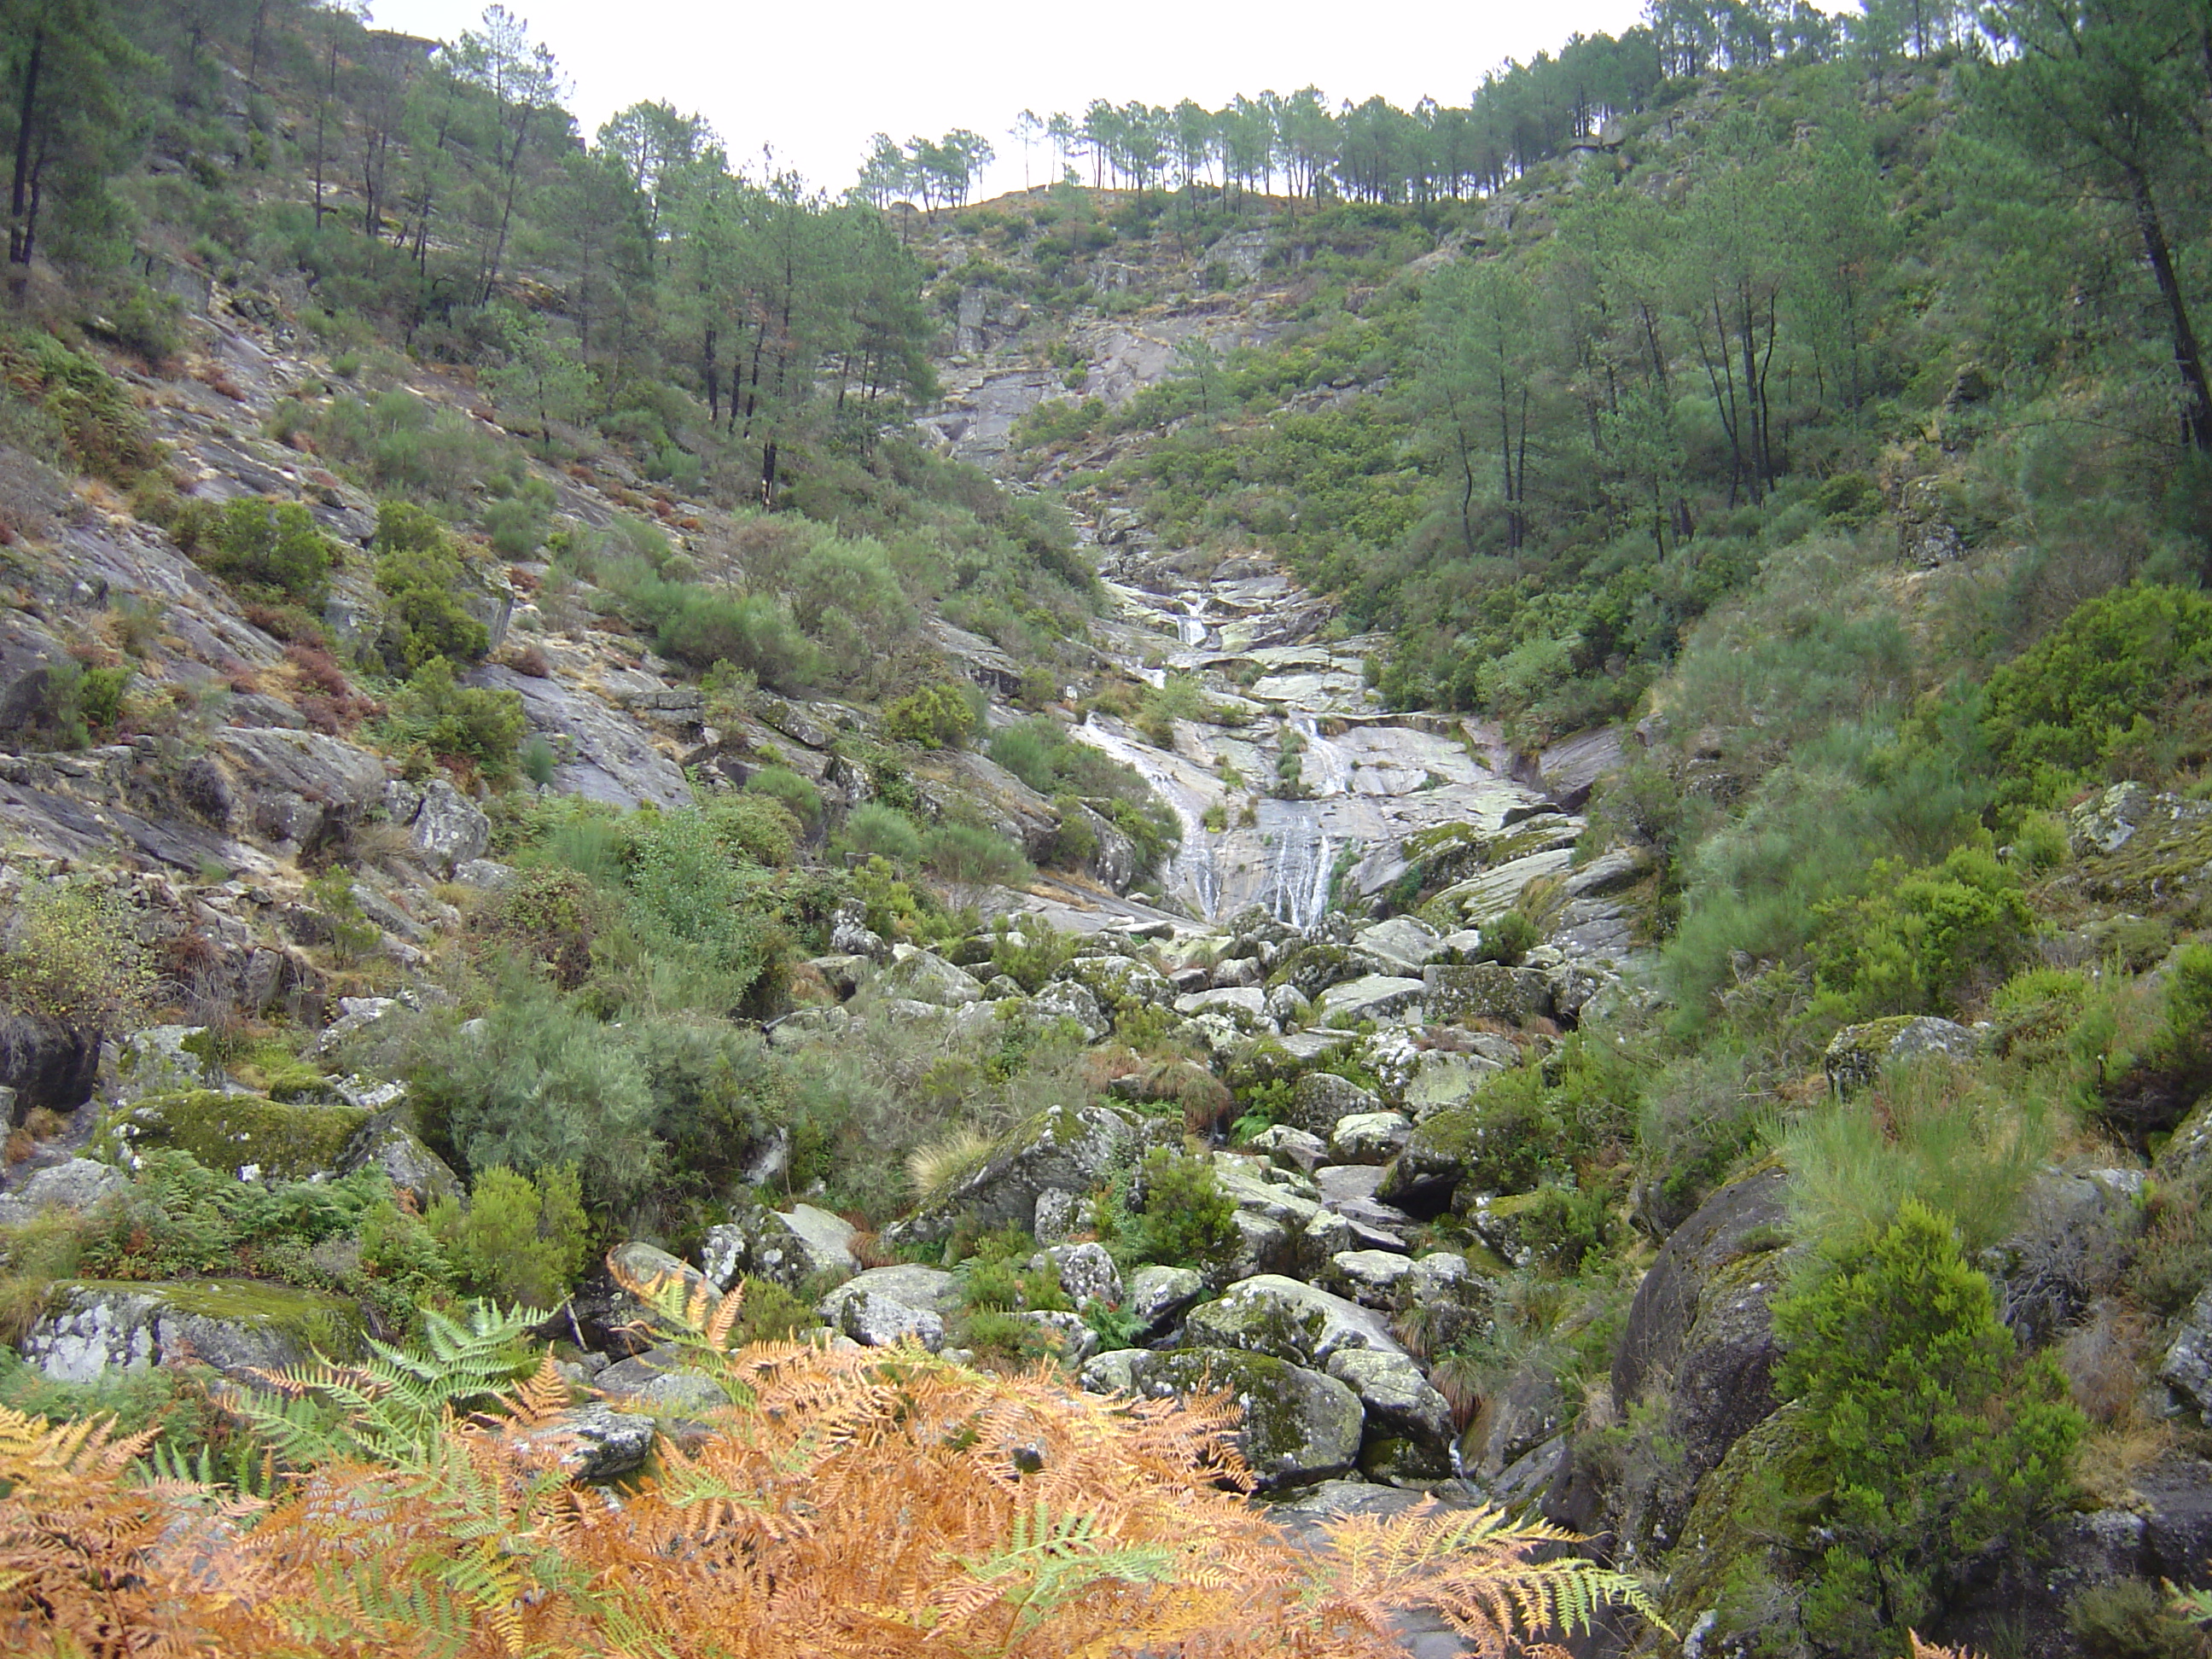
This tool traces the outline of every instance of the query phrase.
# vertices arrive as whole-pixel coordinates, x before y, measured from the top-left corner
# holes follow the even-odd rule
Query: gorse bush
[[[78,884],[36,884],[25,888],[0,938],[0,991],[13,1009],[85,1028],[100,1028],[133,1018],[142,1012],[156,988],[153,969],[137,938],[131,908],[116,894]]]
[[[498,1164],[478,1169],[466,1206],[455,1199],[441,1200],[427,1214],[424,1220],[465,1289],[474,1294],[528,1308],[550,1310],[562,1301],[587,1260],[590,1236],[576,1168],[566,1163],[542,1167],[535,1180]]]
[[[909,818],[897,810],[878,802],[866,802],[852,810],[840,832],[840,839],[854,852],[868,856],[883,858],[896,865],[910,866],[919,860],[922,848],[921,836]]]
[[[2206,703],[2212,696],[2212,599],[2186,588],[2137,583],[2081,605],[2045,639],[1991,674],[1983,696],[1979,725],[2002,801],[2011,809],[2058,805],[2087,782],[2132,774],[2156,780],[2212,758]]]
[[[1956,1012],[1978,993],[1993,989],[2021,957],[2036,921],[2015,876],[1982,846],[1956,848],[1939,866],[1913,870],[1891,860],[1876,860],[1868,870],[1868,890],[1858,896],[1814,907],[1820,929],[1812,943],[1818,982],[1846,1018],[1897,1013]]]
[[[884,706],[884,735],[894,742],[911,742],[926,748],[955,747],[963,743],[978,724],[978,712],[967,688],[945,684],[925,686]]]
[[[1234,1201],[1220,1188],[1210,1156],[1156,1147],[1147,1154],[1136,1173],[1134,1185],[1142,1208],[1133,1204],[1116,1241],[1131,1261],[1151,1261],[1208,1270],[1222,1266],[1238,1242]]]
[[[427,510],[404,501],[388,501],[380,505],[375,540],[377,583],[390,602],[383,649],[395,671],[414,671],[434,657],[465,663],[482,659],[489,647],[489,629],[463,607],[458,596],[474,586],[469,572],[444,525]]]
[[[1807,1283],[1773,1303],[1774,1329],[1784,1350],[1776,1371],[1776,1389],[1803,1411],[1803,1437],[1778,1477],[1784,1492],[1817,1493],[1812,1516],[1790,1529],[1804,1539],[1806,1583],[1800,1613],[1806,1635],[1831,1651],[1853,1655],[1893,1652],[1908,1628],[1926,1624],[1963,1583],[1968,1565],[1994,1547],[2017,1547],[2062,1503],[2083,1422],[2048,1356],[2020,1364],[1986,1277],[1967,1267],[1943,1217],[1908,1199],[1885,1231],[1835,1247]]]
[[[799,773],[781,766],[759,768],[744,780],[745,793],[765,796],[780,803],[809,834],[819,826],[823,811],[820,789]]]
[[[299,503],[264,497],[240,497],[217,509],[194,504],[174,533],[198,564],[253,596],[319,610],[327,600],[329,573],[337,561],[337,546],[319,530],[308,510]]]
[[[472,767],[488,780],[498,783],[514,776],[518,763],[518,746],[527,726],[520,697],[510,690],[461,686],[451,663],[443,657],[433,657],[422,664],[392,699],[388,715],[380,729],[382,745],[404,757],[412,750],[426,763],[432,761],[456,762]]]

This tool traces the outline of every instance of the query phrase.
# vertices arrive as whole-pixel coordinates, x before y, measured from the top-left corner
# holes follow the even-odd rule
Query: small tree
[[[542,446],[550,453],[552,421],[579,421],[590,411],[598,389],[595,377],[566,343],[551,337],[538,317],[525,314],[510,317],[505,325],[507,361],[484,376],[494,397],[503,409],[524,410],[535,418]]]

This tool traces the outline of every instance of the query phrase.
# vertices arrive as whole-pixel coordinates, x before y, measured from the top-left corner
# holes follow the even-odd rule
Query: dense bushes
[[[1868,890],[1856,897],[1814,907],[1821,926],[1813,945],[1818,981],[1844,1018],[1898,1013],[1957,1012],[1965,1002],[1992,989],[2020,957],[2035,923],[2015,876],[1983,847],[1955,848],[1940,866],[1914,870],[1892,860],[1876,860],[1867,871]]]
[[[327,600],[329,572],[337,562],[337,546],[321,532],[305,506],[266,497],[240,497],[218,509],[195,502],[171,526],[179,544],[203,567],[234,585],[249,596],[319,610]]]
[[[410,672],[437,656],[461,664],[482,659],[489,646],[489,629],[463,607],[458,596],[474,584],[445,526],[428,511],[404,501],[388,501],[380,506],[375,541],[377,583],[390,601],[381,647],[394,672]]]
[[[1966,1265],[1946,1218],[1909,1200],[1883,1232],[1838,1241],[1812,1279],[1773,1304],[1774,1328],[1784,1348],[1775,1384],[1802,1411],[1802,1437],[1782,1465],[1753,1473],[1768,1510],[1756,1521],[1796,1540],[1807,1578],[1799,1610],[1804,1633],[1825,1650],[1853,1656],[1893,1652],[1908,1628],[1924,1627],[1988,1550],[2020,1548],[2062,1500],[2083,1423],[2048,1357],[2020,1364],[1985,1277]]]
[[[420,770],[434,760],[463,763],[496,784],[513,776],[517,764],[517,747],[527,726],[520,696],[510,690],[460,686],[449,660],[436,655],[422,663],[394,697],[380,732],[383,747],[401,756],[404,766],[412,754]]]
[[[2087,781],[2123,775],[2157,780],[2212,757],[2212,598],[2180,587],[2136,584],[2081,605],[2044,640],[1990,675],[1979,724],[2002,802],[2013,808],[2057,805]]]

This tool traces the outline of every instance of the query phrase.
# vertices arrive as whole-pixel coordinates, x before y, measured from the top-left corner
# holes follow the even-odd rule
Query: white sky
[[[1023,186],[1023,155],[1007,130],[1021,107],[1078,115],[1092,98],[1170,106],[1186,97],[1216,109],[1234,95],[1317,85],[1334,100],[1381,94],[1404,109],[1425,96],[1463,104],[1489,68],[1559,46],[1571,33],[1618,33],[1638,21],[1643,0],[1562,0],[1548,6],[1491,0],[1122,0],[1086,6],[975,0],[953,6],[921,0],[826,0],[818,5],[771,5],[758,0],[507,0],[556,53],[575,88],[568,102],[589,135],[613,110],[654,98],[707,116],[738,163],[754,168],[764,142],[815,184],[839,191],[851,183],[870,134],[881,129],[897,140],[968,126],[988,137],[1000,154],[979,196]],[[371,0],[374,26],[449,40],[477,21],[484,0]],[[1040,144],[1031,163],[1036,183],[1048,178],[1048,149]]]

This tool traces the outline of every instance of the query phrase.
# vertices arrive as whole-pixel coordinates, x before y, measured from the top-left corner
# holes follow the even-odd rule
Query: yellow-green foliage
[[[412,671],[435,656],[468,662],[483,657],[489,645],[489,630],[461,605],[458,596],[474,584],[448,530],[432,513],[409,502],[391,499],[380,505],[375,539],[377,584],[390,601],[384,647],[395,669]]]
[[[1846,1018],[1921,1012],[1956,1013],[1963,1001],[1993,987],[2021,953],[2036,921],[2014,876],[1983,846],[1957,848],[1937,866],[1912,870],[1894,860],[1878,860],[1869,869],[1867,890],[1856,896],[1814,907],[1821,926],[1814,945],[1819,983]]]
[[[153,975],[132,931],[131,909],[117,895],[84,886],[35,883],[26,888],[6,931],[7,946],[0,955],[0,988],[13,1008],[82,1026],[129,1018],[141,1009],[153,988]]]
[[[955,747],[963,744],[978,725],[977,711],[969,688],[943,683],[925,686],[886,705],[884,710],[884,735],[893,741],[915,743],[928,749]]]
[[[195,503],[173,532],[200,565],[246,591],[318,611],[327,601],[329,573],[339,558],[337,544],[321,532],[307,509],[297,502],[270,497],[240,497],[218,509]]]
[[[588,1256],[588,1222],[582,1207],[580,1182],[574,1165],[560,1164],[541,1170],[536,1181],[497,1165],[480,1171],[465,1210],[455,1199],[441,1200],[427,1214],[426,1222],[465,1285],[479,1295],[534,1308],[553,1308],[564,1297]]]

